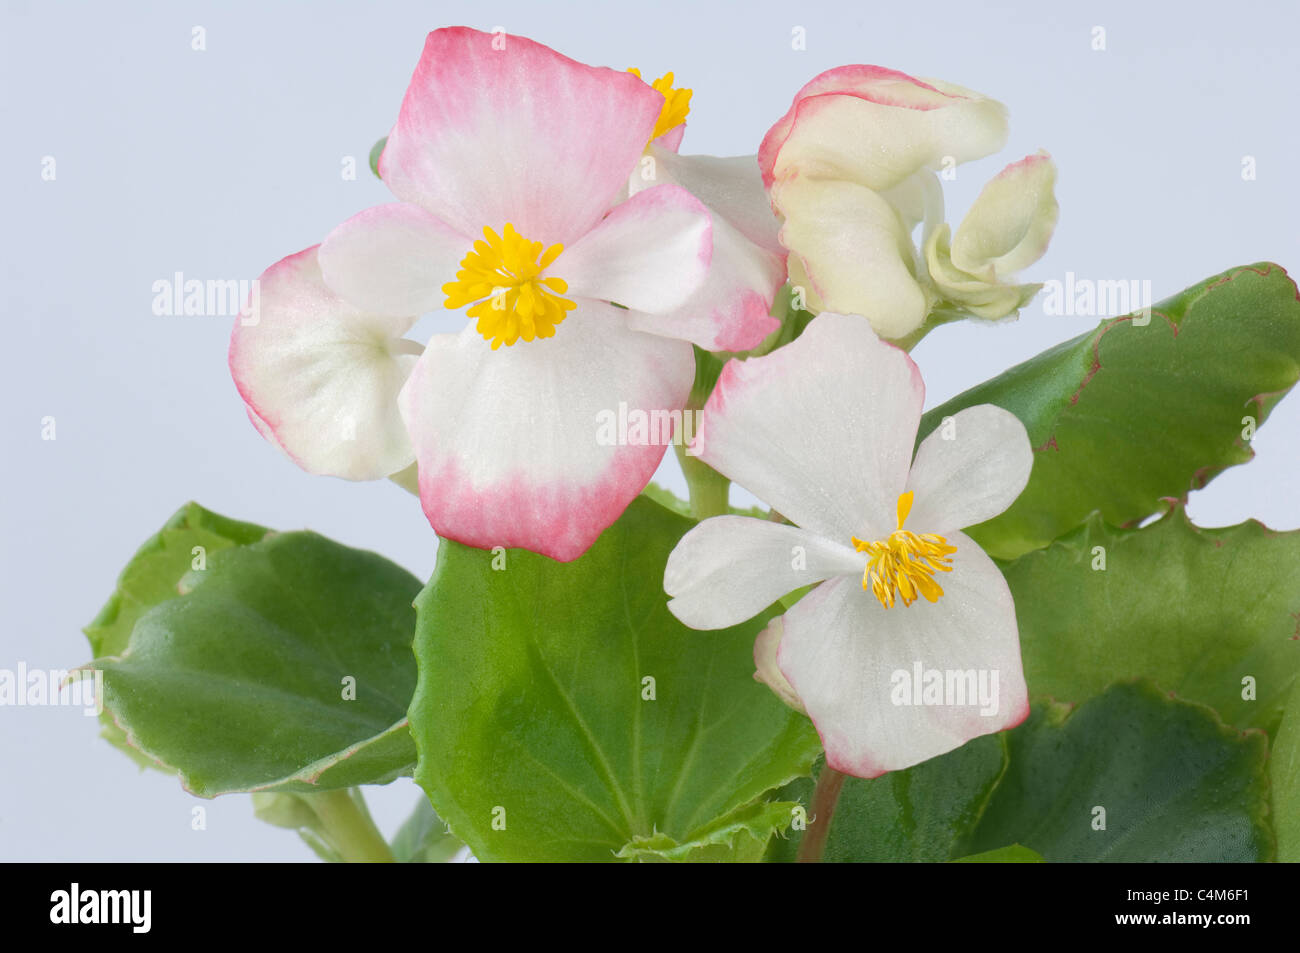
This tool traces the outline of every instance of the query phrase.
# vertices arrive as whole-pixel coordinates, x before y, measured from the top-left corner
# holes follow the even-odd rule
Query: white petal
[[[1003,281],[1039,259],[1046,250],[1059,216],[1059,208],[1054,193],[1056,168],[1047,152],[1040,152],[1008,166],[986,185],[956,231],[951,244],[952,263],[963,271],[989,281]]]
[[[442,285],[455,280],[459,263],[471,249],[478,235],[469,237],[459,234],[419,207],[405,203],[393,203],[364,210],[334,229],[320,246],[319,261],[324,280],[334,292],[358,308],[377,314],[409,316],[423,314],[441,306],[445,298],[441,291]]]
[[[637,330],[687,340],[707,350],[738,352],[755,347],[779,327],[779,321],[770,314],[776,293],[785,282],[786,271],[784,258],[754,244],[722,218],[714,216],[712,258],[704,284],[681,306],[660,315],[633,311],[628,313],[629,326]]]
[[[914,493],[913,506],[905,526],[915,532],[944,534],[983,522],[1007,510],[1027,485],[1033,462],[1033,452],[1025,427],[1015,415],[995,405],[983,404],[962,409],[928,435],[918,448],[906,488]]]
[[[577,243],[565,249],[547,272],[567,281],[567,295],[617,303],[628,309],[656,313],[676,309],[701,287],[708,273],[712,250],[712,229],[709,213],[700,202],[679,186],[665,185],[641,192],[619,205]]]
[[[257,323],[236,322],[229,351],[230,370],[257,428],[306,471],[357,480],[378,479],[407,467],[414,457],[395,399],[416,361],[420,346],[401,337],[414,324],[414,317],[383,317],[359,311],[334,294],[322,280],[315,246],[275,264],[260,277]]]
[[[756,680],[766,684],[787,706],[806,714],[801,701],[777,664],[777,658],[779,647],[784,631],[783,617],[777,616],[765,627],[756,638],[753,653],[756,670],[754,676]]]
[[[723,629],[753,617],[781,597],[797,589],[842,573],[862,576],[867,558],[847,544],[828,540],[806,530],[776,522],[735,515],[725,515],[704,520],[688,532],[671,552],[665,569],[664,589],[672,599],[667,606],[682,623],[697,629]]]
[[[785,614],[778,664],[818,729],[832,768],[866,779],[909,767],[952,750],[974,738],[1015,726],[1028,715],[1028,698],[1021,662],[1015,610],[1010,591],[996,566],[969,538],[957,533],[950,541],[957,545],[953,571],[941,575],[945,594],[934,603],[922,601],[886,609],[854,579],[835,579],[818,587]],[[924,674],[915,696],[908,689],[918,668],[942,673],[943,681],[937,704],[900,704],[904,701],[924,701]],[[966,689],[971,672],[977,690],[962,697],[946,691],[949,671],[953,687]],[[978,689],[982,676],[985,691],[982,705]]]
[[[763,357],[729,361],[706,405],[694,445],[702,460],[757,496],[795,524],[832,540],[881,539],[895,528],[897,499],[905,484],[924,398],[924,385],[916,366],[905,352],[880,340],[861,317],[825,313],[815,318],[798,339]]]
[[[799,178],[780,184],[773,192],[774,202],[787,219],[781,231],[782,243],[799,258],[820,302],[830,311],[864,315],[880,335],[893,339],[904,337],[922,324],[932,303],[915,276],[916,252],[909,235],[896,211],[883,196],[853,183]]]
[[[631,192],[635,193],[659,183],[679,184],[705,204],[714,215],[722,217],[751,242],[775,254],[784,253],[778,239],[780,223],[773,210],[761,177],[756,156],[719,157],[707,155],[680,155],[653,144],[647,153],[653,164],[643,162],[630,181]]]
[[[399,399],[418,454],[420,494],[424,511],[438,534],[476,547],[522,547],[565,561],[579,557],[646,485],[660,461],[673,434],[603,425],[620,414],[661,412],[660,421],[685,404],[694,378],[694,355],[689,343],[629,331],[619,309],[582,298],[552,336],[493,350],[471,325],[458,335],[440,335],[431,340]]]

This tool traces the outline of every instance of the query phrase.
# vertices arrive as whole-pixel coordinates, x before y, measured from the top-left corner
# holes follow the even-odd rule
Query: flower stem
[[[680,444],[675,448],[689,489],[691,513],[698,520],[728,513],[730,481],[696,457],[688,455]]]
[[[311,795],[306,799],[324,826],[324,835],[346,863],[393,863],[394,858],[388,845],[376,827],[359,792],[352,789],[340,789]]]
[[[808,828],[805,832],[796,857],[797,863],[821,863],[836,805],[847,776],[826,764],[818,777],[813,794]]]

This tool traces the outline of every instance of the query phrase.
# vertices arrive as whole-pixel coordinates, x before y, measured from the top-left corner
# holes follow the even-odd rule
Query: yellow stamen
[[[907,607],[920,596],[933,603],[943,594],[943,590],[933,577],[935,573],[951,571],[951,555],[957,551],[943,536],[932,534],[915,534],[902,528],[912,508],[914,494],[909,491],[900,495],[897,505],[897,529],[886,540],[866,542],[851,536],[856,551],[868,553],[869,560],[863,576],[863,588],[872,592],[886,609],[894,607],[896,593]]]
[[[476,328],[496,351],[502,344],[510,347],[521,338],[525,341],[554,336],[556,327],[576,305],[562,296],[567,290],[567,283],[558,277],[545,277],[541,274],[556,261],[565,247],[558,243],[544,249],[543,244],[521,237],[512,224],[506,223],[501,237],[489,227],[484,228],[484,240],[478,240],[462,262],[455,281],[442,285],[447,309],[458,309],[472,302],[478,302],[466,314],[477,319]]]
[[[653,88],[664,96],[665,100],[650,139],[656,139],[685,121],[689,113],[692,90],[684,88],[673,89],[674,75],[671,71],[650,84]],[[640,78],[641,74],[638,68],[631,68],[627,71]]]

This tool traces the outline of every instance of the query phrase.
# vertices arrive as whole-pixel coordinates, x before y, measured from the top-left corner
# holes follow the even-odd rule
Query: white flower
[[[725,628],[750,618],[787,593],[820,582],[761,637],[755,653],[760,679],[802,704],[820,733],[831,767],[856,776],[871,777],[913,765],[1020,722],[1028,713],[1014,605],[1006,582],[990,558],[961,530],[1006,510],[1025,487],[1033,457],[1024,427],[1013,414],[992,405],[972,406],[952,416],[913,451],[925,394],[919,371],[905,352],[879,339],[859,316],[825,313],[812,321],[799,339],[767,356],[728,363],[706,407],[694,447],[700,459],[760,498],[794,525],[738,516],[711,517],[688,532],[668,559],[664,583],[672,613],[695,629]],[[977,685],[995,687],[995,698],[975,698]],[[768,661],[776,642],[776,671]]]

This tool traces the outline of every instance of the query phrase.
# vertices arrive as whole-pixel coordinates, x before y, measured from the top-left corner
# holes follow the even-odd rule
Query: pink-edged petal
[[[379,164],[382,178],[399,198],[422,206],[460,233],[478,237],[485,226],[499,230],[508,222],[530,241],[570,244],[581,236],[613,205],[653,131],[664,98],[633,74],[584,65],[524,37],[453,27],[430,33]]]
[[[686,190],[674,185],[666,184],[641,192],[620,204],[578,242],[566,249],[548,272],[568,282],[567,296],[614,302],[635,311],[666,312],[682,305],[706,281],[712,254],[712,226],[708,210]]]
[[[717,157],[708,155],[679,155],[652,144],[646,155],[653,163],[643,161],[631,178],[630,187],[633,193],[660,183],[674,183],[684,187],[704,203],[715,216],[723,218],[754,244],[775,254],[785,254],[778,237],[780,222],[773,211],[754,156]]]
[[[686,123],[682,122],[650,142],[651,147],[666,150],[675,154],[680,147],[686,130]]]
[[[756,670],[754,674],[755,680],[765,684],[788,706],[806,714],[803,704],[781,671],[777,662],[779,647],[784,631],[783,617],[777,616],[765,627],[756,638],[753,651],[753,656]]]
[[[321,244],[318,257],[325,282],[335,293],[357,307],[377,314],[406,316],[424,314],[443,304],[442,285],[455,279],[457,269],[478,235],[469,238],[448,227],[427,211],[408,203],[392,203],[364,210],[335,228]]]
[[[656,427],[660,441],[634,442],[657,435],[645,428],[609,426],[620,415],[620,403],[631,421],[635,412],[669,411],[683,407],[693,382],[695,361],[689,343],[629,331],[618,308],[582,299],[552,336],[493,350],[471,325],[459,334],[432,338],[401,395],[400,404],[418,455],[420,497],[426,515],[438,535],[477,547],[521,547],[564,561],[578,558],[646,485],[663,457],[670,435]]]
[[[795,524],[831,540],[882,539],[895,529],[897,499],[906,481],[924,398],[924,386],[918,369],[905,352],[879,339],[861,316],[824,313],[813,320],[796,340],[765,356],[727,362],[704,411],[693,446],[703,461],[745,488]]]
[[[896,210],[879,194],[854,183],[796,178],[783,183],[772,193],[786,220],[780,234],[783,243],[799,261],[791,264],[792,279],[803,274],[811,284],[807,298],[813,306],[825,310],[863,315],[880,335],[894,340],[916,331],[926,317],[932,300],[915,275],[916,254],[908,233]]]
[[[939,169],[946,157],[959,163],[994,153],[1007,141],[1006,109],[999,103],[971,90],[936,80],[922,80],[879,66],[855,65],[836,68],[820,74],[799,91],[789,111],[767,132],[758,154],[764,182],[768,187],[795,171],[803,175],[854,181],[876,191],[889,189],[921,168]]]
[[[785,281],[786,269],[784,259],[752,243],[724,219],[715,216],[713,226],[712,259],[708,274],[699,290],[676,309],[659,315],[629,311],[628,320],[630,327],[645,332],[687,340],[707,350],[739,352],[755,347],[780,326],[780,322],[771,315],[774,298]]]
[[[1059,216],[1059,207],[1055,196],[1056,168],[1048,153],[1040,151],[1008,166],[986,184],[953,236],[950,249],[952,263],[962,271],[991,282],[1004,280],[1038,260],[1046,251]]]
[[[414,324],[414,317],[394,318],[361,312],[334,294],[323,282],[315,246],[272,265],[260,278],[257,323],[236,322],[228,354],[231,372],[255,427],[306,471],[357,480],[378,479],[407,467],[414,457],[395,399],[416,361],[420,346],[401,337]]]
[[[866,779],[906,768],[953,750],[976,737],[1012,727],[1028,716],[1028,697],[1022,669],[1015,609],[1009,589],[993,561],[968,538],[957,533],[949,540],[957,547],[951,572],[941,575],[945,594],[932,604],[923,600],[886,609],[853,578],[834,579],[815,589],[786,613],[778,654],[779,667],[805,707],[821,737],[831,768]],[[943,682],[938,697],[924,695],[928,671],[940,672]],[[922,676],[915,695],[910,691],[919,665]],[[952,693],[947,692],[948,672],[952,672]],[[975,692],[971,692],[968,673],[974,676]],[[983,676],[983,705],[978,689]]]
[[[947,419],[920,443],[906,487],[915,494],[906,526],[914,532],[944,534],[980,523],[1007,510],[1027,485],[1033,462],[1033,452],[1025,427],[1015,415],[995,405],[985,404],[965,408]]]
[[[862,577],[867,558],[847,544],[825,539],[799,527],[744,516],[726,515],[703,520],[682,538],[670,555],[665,568],[664,589],[671,599],[667,606],[680,621],[695,629],[723,629],[747,620],[793,590],[843,573]]]

